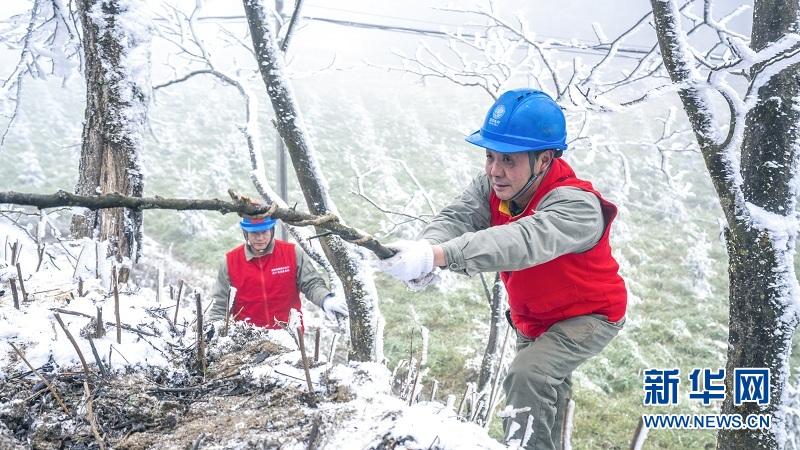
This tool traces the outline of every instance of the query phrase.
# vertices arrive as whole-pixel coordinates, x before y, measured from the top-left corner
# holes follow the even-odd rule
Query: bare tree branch
[[[311,225],[323,228],[352,243],[371,250],[380,258],[387,258],[393,255],[394,251],[383,246],[371,236],[359,230],[343,225],[335,215],[329,213],[324,215],[313,215],[290,209],[276,207],[274,203],[270,205],[257,204],[231,191],[234,202],[220,200],[190,199],[151,197],[129,197],[114,193],[97,196],[82,196],[63,191],[52,194],[32,194],[7,191],[0,193],[0,203],[8,203],[46,208],[69,206],[79,206],[93,210],[123,207],[139,211],[147,209],[196,210],[218,211],[223,214],[233,213],[254,214],[265,214],[295,226],[307,226]]]

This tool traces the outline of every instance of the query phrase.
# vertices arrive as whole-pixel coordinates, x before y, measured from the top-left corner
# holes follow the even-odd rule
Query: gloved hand
[[[431,284],[435,284],[440,281],[440,277],[437,270],[435,270],[417,279],[406,281],[403,282],[409,290],[415,292],[420,291],[424,289]]]
[[[401,281],[406,282],[419,279],[433,271],[434,267],[434,257],[433,248],[427,241],[423,240],[411,241],[406,240],[395,242],[386,246],[397,251],[396,255],[378,262],[378,268],[384,272]]]
[[[341,297],[331,294],[322,301],[322,309],[328,319],[336,322],[338,317],[337,316],[349,317],[349,312],[348,307],[345,299]]]

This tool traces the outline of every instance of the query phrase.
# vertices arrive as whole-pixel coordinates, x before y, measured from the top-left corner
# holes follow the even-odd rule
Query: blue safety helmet
[[[267,231],[275,227],[276,220],[270,217],[260,217],[244,216],[240,222],[240,227],[246,232],[262,232]]]
[[[560,107],[550,96],[541,91],[526,88],[508,91],[501,95],[488,111],[482,128],[465,138],[469,143],[501,153],[509,153],[548,150],[566,150],[566,122]]]

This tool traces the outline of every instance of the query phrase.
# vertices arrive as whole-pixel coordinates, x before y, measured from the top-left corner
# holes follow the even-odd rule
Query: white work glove
[[[337,322],[338,316],[342,316],[345,318],[349,316],[349,310],[345,299],[341,297],[331,294],[322,301],[322,309],[328,319]]]
[[[387,247],[397,251],[396,255],[378,262],[378,268],[382,271],[401,281],[407,282],[420,279],[432,272],[434,268],[434,257],[433,248],[427,241],[423,240],[412,241],[404,240],[387,245]]]

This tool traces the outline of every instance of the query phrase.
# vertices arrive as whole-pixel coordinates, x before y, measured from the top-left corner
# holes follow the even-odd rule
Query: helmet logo
[[[492,115],[488,122],[492,125],[497,126],[500,124],[500,120],[503,116],[505,114],[506,110],[505,106],[501,104],[496,107],[492,113]]]

